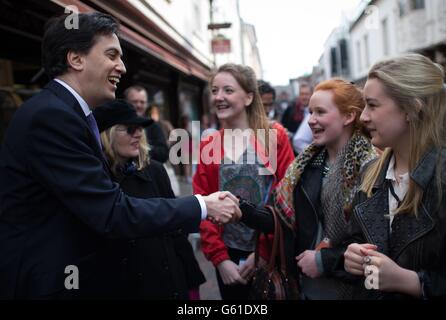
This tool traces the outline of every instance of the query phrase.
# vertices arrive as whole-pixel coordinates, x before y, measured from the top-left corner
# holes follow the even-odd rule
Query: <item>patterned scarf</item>
[[[343,168],[340,173],[342,182],[341,185],[344,212],[347,216],[351,210],[351,206],[355,191],[355,187],[357,184],[360,170],[362,166],[377,156],[377,154],[369,139],[367,138],[357,130],[344,148],[342,154]],[[293,193],[307,165],[312,159],[323,151],[324,147],[318,146],[311,144],[304,152],[300,154],[288,168],[286,174],[277,187],[274,192],[275,205],[283,222],[291,229],[295,229],[295,212],[293,200]]]

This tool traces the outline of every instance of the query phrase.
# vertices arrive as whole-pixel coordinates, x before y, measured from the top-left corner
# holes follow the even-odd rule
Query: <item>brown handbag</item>
[[[274,236],[271,255],[268,263],[263,265],[259,265],[259,239],[262,232],[258,232],[255,254],[255,271],[250,291],[250,299],[255,300],[297,300],[299,295],[297,287],[297,281],[291,276],[287,272],[284,248],[284,239],[282,227],[280,223],[278,215],[275,209],[270,206],[266,206],[270,211],[274,219]],[[277,266],[277,259],[280,258],[280,262]]]

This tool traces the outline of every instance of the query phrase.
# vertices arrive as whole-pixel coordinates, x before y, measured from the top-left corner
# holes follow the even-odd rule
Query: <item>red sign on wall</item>
[[[230,39],[222,38],[216,38],[212,40],[212,53],[230,53],[231,51],[231,43]]]

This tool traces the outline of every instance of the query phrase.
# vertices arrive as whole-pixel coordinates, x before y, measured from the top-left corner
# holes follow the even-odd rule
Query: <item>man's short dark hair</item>
[[[276,96],[276,92],[274,88],[267,82],[262,80],[258,80],[258,85],[259,93],[261,96],[265,94],[271,93],[273,96],[273,100],[275,100]]]
[[[49,20],[45,26],[46,30],[43,38],[42,47],[42,64],[44,69],[50,78],[53,78],[63,74],[68,70],[67,57],[68,52],[72,51],[77,53],[88,54],[90,50],[95,44],[97,40],[97,36],[106,35],[117,34],[119,27],[118,22],[110,15],[98,12],[82,13],[78,15],[79,23],[77,28],[68,29],[65,25],[66,18],[70,16],[66,14]]]

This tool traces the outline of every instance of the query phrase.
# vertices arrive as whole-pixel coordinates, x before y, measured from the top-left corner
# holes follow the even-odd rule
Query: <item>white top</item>
[[[407,192],[409,185],[409,174],[408,172],[404,174],[400,175],[398,180],[396,179],[394,167],[395,167],[395,159],[392,155],[388,168],[386,175],[386,179],[390,180],[392,184],[395,193],[402,202]],[[389,188],[388,197],[389,201],[389,205],[390,227],[395,216],[395,212],[398,207],[398,202],[392,194]]]
[[[308,107],[305,110],[305,116],[303,120],[295,134],[293,138],[293,146],[295,151],[300,154],[304,151],[307,146],[311,144],[313,137],[311,129],[308,124],[309,119],[311,115],[308,111]]]
[[[59,79],[53,79],[63,86],[75,97],[82,109],[85,115],[85,116],[89,116],[92,112],[85,100],[70,86],[65,82]],[[202,196],[200,195],[195,195],[195,196],[199,202],[201,209],[201,218],[202,220],[206,219],[207,215],[207,210],[205,202]]]

